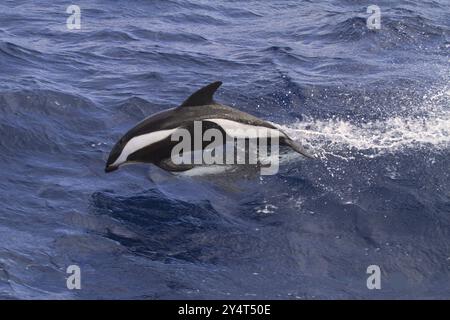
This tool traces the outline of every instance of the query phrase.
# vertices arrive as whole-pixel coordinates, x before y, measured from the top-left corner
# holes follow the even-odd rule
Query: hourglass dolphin
[[[215,128],[227,134],[234,130],[262,129],[268,131],[271,137],[278,137],[280,145],[288,146],[305,157],[312,158],[310,154],[300,145],[295,142],[284,132],[272,124],[247,113],[214,101],[213,96],[217,89],[221,86],[222,82],[218,81],[205,86],[194,93],[178,107],[169,109],[149,116],[127,132],[114,146],[111,151],[105,167],[105,172],[110,172],[116,170],[122,165],[128,163],[151,163],[168,171],[187,171],[195,166],[191,164],[175,164],[171,159],[172,148],[179,142],[171,140],[171,134],[182,128],[193,134],[194,128],[194,122],[199,121],[203,123],[204,128]]]

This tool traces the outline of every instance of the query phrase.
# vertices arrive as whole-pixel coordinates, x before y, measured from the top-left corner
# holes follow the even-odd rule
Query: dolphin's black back
[[[145,119],[132,129],[125,135],[125,138],[132,137],[160,130],[167,130],[186,126],[194,121],[198,121],[217,118],[230,120],[246,124],[276,129],[276,127],[269,123],[254,116],[225,105],[217,104],[212,105],[192,106],[188,107],[182,106],[175,108],[169,109],[153,115]]]

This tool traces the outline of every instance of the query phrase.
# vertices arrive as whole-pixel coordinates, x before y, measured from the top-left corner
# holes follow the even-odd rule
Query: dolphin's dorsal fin
[[[214,104],[213,96],[217,89],[222,85],[222,81],[218,81],[210,84],[200,89],[194,93],[187,99],[185,100],[181,106],[181,107],[185,107],[198,106]]]

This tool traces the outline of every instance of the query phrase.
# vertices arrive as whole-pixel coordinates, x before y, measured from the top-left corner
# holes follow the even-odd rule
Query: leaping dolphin
[[[105,172],[110,172],[116,170],[123,164],[136,162],[143,163],[152,163],[167,171],[184,171],[194,168],[189,164],[176,164],[171,161],[171,150],[178,143],[171,140],[171,136],[178,128],[184,128],[192,132],[194,121],[200,121],[210,127],[215,127],[226,133],[231,130],[242,128],[246,129],[250,127],[267,129],[276,134],[279,139],[279,144],[288,146],[305,157],[313,158],[301,145],[296,143],[285,133],[270,123],[249,114],[214,101],[213,96],[217,89],[221,86],[222,82],[218,81],[205,86],[194,93],[178,107],[169,109],[149,116],[127,132],[114,146],[111,151],[105,167]]]

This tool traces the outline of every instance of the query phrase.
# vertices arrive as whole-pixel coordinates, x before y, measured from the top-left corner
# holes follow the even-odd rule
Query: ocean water
[[[335,0],[319,1],[212,1],[188,0],[75,1],[81,10],[81,30],[67,29],[67,1],[1,1],[0,7],[0,297],[8,299],[201,299],[206,298],[233,299],[450,298],[450,2],[446,0],[399,1],[376,0],[381,10],[381,30],[369,30],[366,25],[368,1]],[[318,160],[305,160],[292,152],[283,158],[278,175],[268,176],[232,172],[172,175],[150,165],[127,166],[111,174],[104,174],[105,159],[116,140],[137,122],[155,112],[177,105],[198,88],[217,79],[225,82],[216,95],[217,100],[280,125],[287,133],[319,154]],[[369,290],[366,285],[368,265],[381,267],[381,290]],[[79,265],[81,272],[81,290],[69,290],[66,285],[69,265]]]

